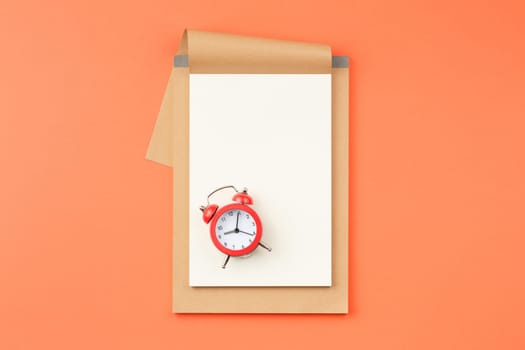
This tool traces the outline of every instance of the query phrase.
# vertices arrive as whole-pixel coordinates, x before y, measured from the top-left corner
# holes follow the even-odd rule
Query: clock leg
[[[270,252],[272,251],[272,248],[267,245],[261,241],[260,240],[259,245]]]
[[[230,255],[227,255],[223,265],[222,266],[222,267],[224,270],[230,258]]]

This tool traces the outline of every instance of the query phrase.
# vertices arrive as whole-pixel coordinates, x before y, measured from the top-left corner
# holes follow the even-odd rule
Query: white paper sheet
[[[331,74],[190,74],[190,250],[189,274],[191,286],[331,286]],[[217,250],[210,239],[209,225],[204,224],[199,206],[206,204],[206,195],[217,187],[230,184],[240,188],[246,187],[254,200],[252,207],[261,217],[263,228],[263,241],[273,248],[271,252],[258,248],[247,258],[231,258],[226,269],[221,269],[225,254]],[[234,191],[223,191],[220,195],[212,197],[212,202],[221,205],[230,204]]]

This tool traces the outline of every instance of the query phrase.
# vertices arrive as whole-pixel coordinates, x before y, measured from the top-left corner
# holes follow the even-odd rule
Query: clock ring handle
[[[207,197],[207,205],[211,204],[210,203],[210,197],[214,194],[222,190],[226,189],[231,188],[236,192],[241,192],[247,193],[247,188],[243,188],[242,192],[238,190],[235,186],[231,185],[226,185],[228,186],[223,186],[216,189],[210,193]]]

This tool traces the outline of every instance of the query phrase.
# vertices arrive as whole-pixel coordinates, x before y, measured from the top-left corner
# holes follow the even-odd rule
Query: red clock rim
[[[232,203],[218,209],[210,223],[210,234],[212,241],[218,250],[219,250],[225,254],[232,256],[242,256],[250,253],[256,249],[262,237],[262,224],[260,219],[257,213],[250,207],[246,205],[238,203]],[[239,250],[232,250],[225,247],[218,241],[215,228],[217,222],[221,215],[228,211],[237,209],[242,210],[249,213],[254,219],[256,224],[257,230],[255,237],[251,245],[243,249]]]

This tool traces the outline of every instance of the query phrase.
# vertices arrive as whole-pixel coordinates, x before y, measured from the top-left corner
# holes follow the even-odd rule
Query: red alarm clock
[[[248,255],[260,246],[269,251],[272,249],[261,241],[263,230],[262,224],[258,214],[250,207],[253,203],[252,197],[248,195],[246,187],[240,192],[232,185],[221,187],[211,192],[207,198],[207,205],[199,207],[203,213],[202,219],[206,224],[210,224],[210,233],[212,242],[218,250],[226,254],[226,258],[222,268],[225,268],[231,256],[235,257]],[[236,192],[231,200],[234,202],[221,207],[215,204],[210,204],[209,200],[212,195],[219,191],[231,188]]]

